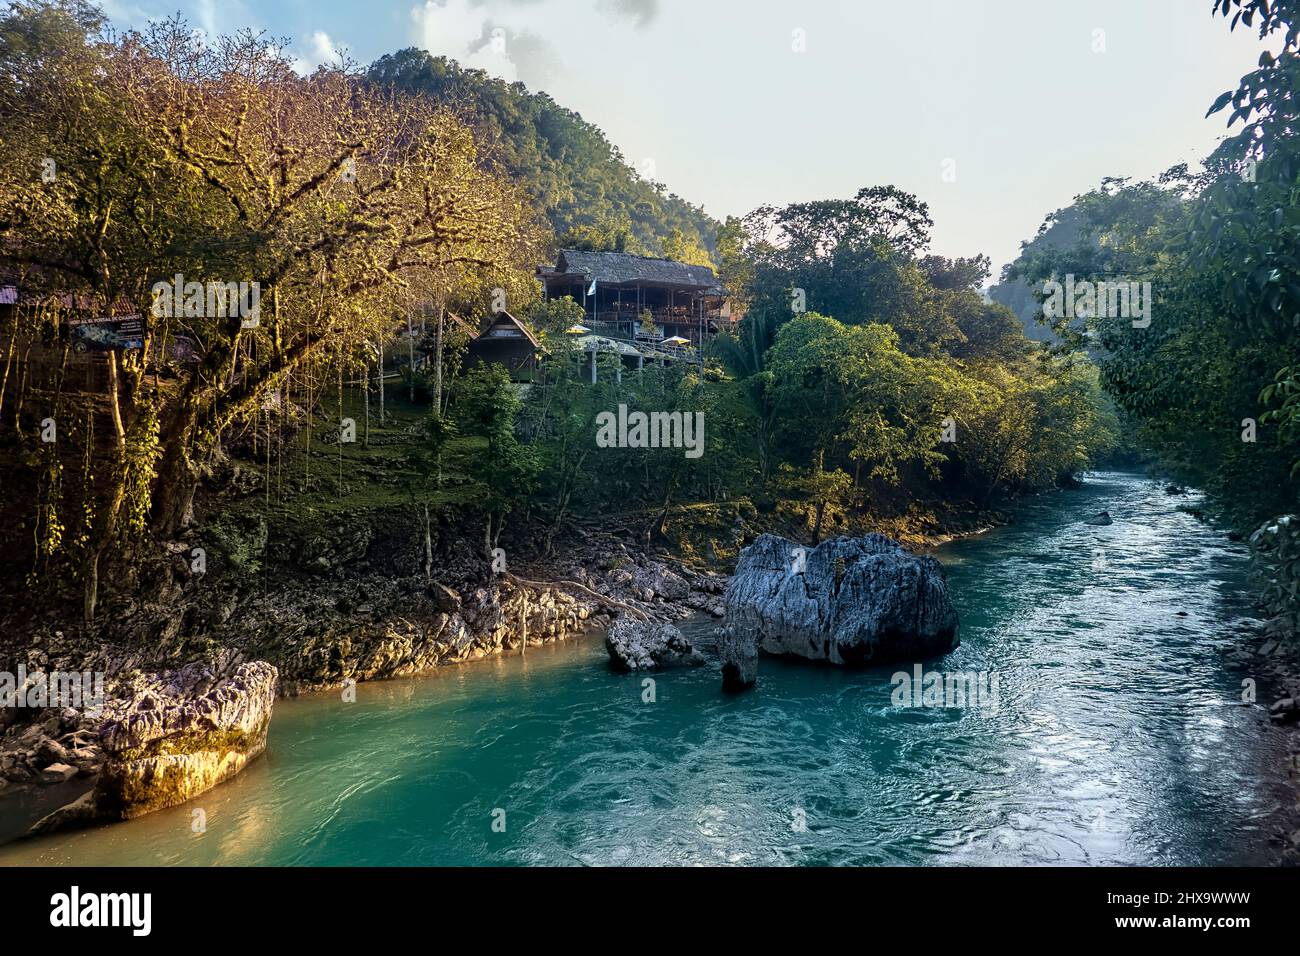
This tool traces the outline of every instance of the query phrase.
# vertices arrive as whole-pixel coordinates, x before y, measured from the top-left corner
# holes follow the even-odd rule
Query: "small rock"
[[[1090,525],[1105,526],[1113,524],[1113,520],[1107,511],[1101,511],[1083,523]]]
[[[77,774],[77,768],[65,763],[53,763],[42,770],[42,782],[46,784],[56,784],[65,782]]]
[[[35,750],[34,755],[41,764],[57,764],[68,763],[72,759],[67,749],[57,741],[50,739],[42,740]]]

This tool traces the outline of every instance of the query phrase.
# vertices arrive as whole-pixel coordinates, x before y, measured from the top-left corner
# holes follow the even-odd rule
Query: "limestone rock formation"
[[[623,616],[616,620],[606,632],[605,643],[612,665],[619,670],[631,671],[652,669],[681,664],[696,666],[703,663],[704,659],[692,646],[679,629],[670,624],[643,621],[629,616]]]
[[[910,554],[898,543],[880,534],[832,539],[810,550],[776,535],[764,534],[742,552],[725,597],[726,615],[719,636],[725,686],[747,686],[755,681],[757,650],[852,666],[863,666],[935,656],[952,650],[958,643],[958,617],[950,599],[942,566],[934,558]]]
[[[724,690],[741,690],[754,684],[757,676],[758,636],[756,632],[745,628],[725,624],[717,629],[718,643]]]
[[[229,679],[216,681],[205,667],[187,667],[158,676],[128,702],[115,706],[98,731],[106,759],[94,789],[81,799],[45,817],[31,829],[39,833],[92,822],[129,819],[184,802],[233,776],[264,750],[276,692],[277,670],[261,661],[242,664]]]

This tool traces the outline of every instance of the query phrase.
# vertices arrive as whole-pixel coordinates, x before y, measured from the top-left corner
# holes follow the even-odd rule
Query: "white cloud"
[[[416,45],[433,54],[454,58],[464,67],[479,69],[508,82],[523,81],[536,88],[546,83],[554,73],[559,61],[543,34],[554,27],[556,20],[565,21],[552,0],[521,3],[498,0],[426,0],[411,10]]]
[[[323,64],[337,64],[341,62],[340,45],[336,44],[325,31],[318,30],[311,33],[307,52],[295,54],[294,69],[301,74],[305,75],[310,73]]]
[[[466,67],[480,69],[509,83],[520,79],[535,89],[546,87],[560,70],[561,59],[556,50],[575,43],[574,0],[425,0],[410,11],[417,45],[433,54],[453,58]],[[587,0],[590,12],[618,22],[631,29],[640,30],[656,17],[659,0]]]
[[[465,52],[469,46],[480,38],[491,16],[482,5],[471,6],[468,0],[427,0],[423,4],[412,9],[411,16],[416,28],[417,38],[420,45],[431,52],[448,54]]]
[[[196,15],[200,29],[209,37],[214,37],[218,35],[219,31],[216,24],[216,14],[214,0],[199,0],[196,4]]]

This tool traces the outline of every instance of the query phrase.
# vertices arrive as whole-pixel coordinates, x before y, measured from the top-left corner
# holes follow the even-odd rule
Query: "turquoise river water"
[[[425,677],[359,685],[356,704],[329,693],[278,702],[266,753],[238,777],[184,806],[126,823],[0,846],[0,864],[330,865],[519,864],[1253,864],[1270,862],[1267,821],[1282,801],[1280,741],[1255,708],[1241,705],[1241,674],[1224,668],[1222,652],[1250,622],[1244,549],[1176,509],[1183,501],[1140,476],[1102,472],[1078,489],[1033,499],[1020,509],[1016,524],[939,548],[961,616],[961,647],[927,669],[992,671],[999,677],[997,711],[892,707],[891,667],[854,671],[763,658],[756,689],[725,696],[714,666],[658,673],[653,704],[643,702],[643,677],[610,671],[599,635],[510,657],[441,669]],[[1080,523],[1101,508],[1116,518],[1108,528]],[[715,623],[698,619],[687,628],[705,635]],[[206,816],[204,833],[193,832],[196,808]]]

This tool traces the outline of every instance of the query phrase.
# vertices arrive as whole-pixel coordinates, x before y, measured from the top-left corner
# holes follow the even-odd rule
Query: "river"
[[[1139,475],[1098,473],[1081,488],[1031,499],[1018,510],[1016,524],[939,547],[961,616],[961,647],[927,669],[992,671],[999,678],[997,711],[892,707],[891,667],[854,671],[763,658],[756,689],[724,696],[714,666],[654,674],[654,702],[644,701],[643,676],[613,673],[598,636],[438,671],[420,678],[359,685],[356,704],[332,692],[277,703],[267,752],[238,777],[183,806],[134,821],[0,847],[0,864],[358,865],[491,864],[1153,864],[1210,865],[1271,863],[1267,819],[1283,801],[1281,740],[1256,707],[1241,705],[1241,674],[1224,668],[1223,652],[1251,624],[1244,548],[1176,509],[1184,501]],[[1105,508],[1116,518],[1110,527],[1084,526],[1082,519]],[[712,629],[714,621],[690,622],[697,634]]]

